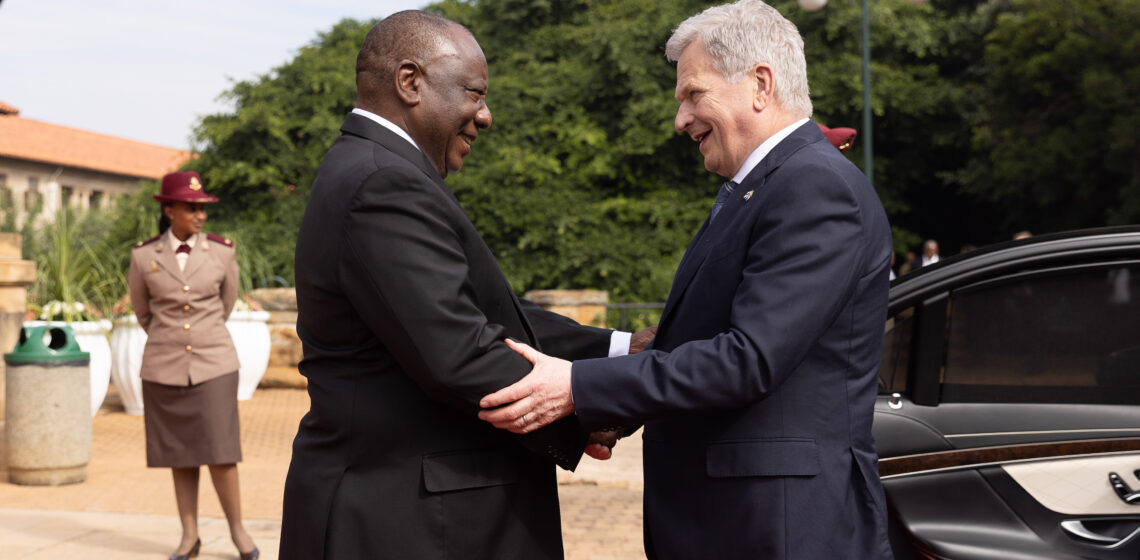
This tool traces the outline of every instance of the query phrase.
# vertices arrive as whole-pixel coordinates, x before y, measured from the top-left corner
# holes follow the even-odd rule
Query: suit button
[[[190,307],[189,305],[184,305],[183,309],[185,313],[186,312],[189,312],[191,308]]]
[[[187,345],[185,348],[185,349],[187,352],[191,352],[192,351],[192,347],[191,345]]]
[[[190,286],[186,285],[185,284],[182,288],[182,291],[185,292],[189,292],[190,290]]]
[[[188,324],[184,324],[183,328],[185,332],[186,331],[190,330],[190,324],[186,323]]]

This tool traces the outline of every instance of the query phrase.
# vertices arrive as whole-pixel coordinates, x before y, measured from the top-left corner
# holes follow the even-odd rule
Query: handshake
[[[484,409],[478,413],[479,418],[499,428],[522,434],[539,429],[574,412],[574,405],[571,393],[571,362],[546,355],[523,343],[507,339],[505,344],[535,365],[530,373],[518,382],[482,398],[479,405]],[[590,457],[601,460],[609,459],[618,439],[624,436],[624,428],[616,427],[591,433],[585,451]],[[629,354],[635,354],[646,349],[655,337],[657,327],[653,326],[639,331],[631,336]]]

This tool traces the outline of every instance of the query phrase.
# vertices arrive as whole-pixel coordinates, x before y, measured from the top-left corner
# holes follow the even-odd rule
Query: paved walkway
[[[93,449],[86,483],[53,487],[29,487],[7,483],[6,461],[0,460],[0,560],[153,560],[168,557],[180,534],[169,469],[146,469],[142,416],[126,415],[113,389],[94,420]],[[577,473],[559,472],[564,538],[567,560],[623,560],[644,558],[641,540],[641,443],[637,436],[621,441],[612,460],[600,463],[585,457]],[[305,391],[294,389],[259,389],[250,401],[240,402],[244,460],[240,465],[244,523],[267,560],[276,560],[280,526],[282,490],[297,423],[309,406]],[[200,497],[201,560],[238,558],[207,473],[203,469]]]

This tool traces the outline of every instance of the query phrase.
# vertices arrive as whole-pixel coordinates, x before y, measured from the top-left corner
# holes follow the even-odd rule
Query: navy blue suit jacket
[[[774,148],[734,191],[714,221],[699,230],[680,264],[651,350],[622,358],[575,361],[571,378],[578,418],[588,429],[644,422],[645,517],[646,550],[650,558],[879,559],[892,557],[886,535],[885,504],[871,429],[887,297],[891,236],[884,210],[866,177],[830,144],[810,120]]]

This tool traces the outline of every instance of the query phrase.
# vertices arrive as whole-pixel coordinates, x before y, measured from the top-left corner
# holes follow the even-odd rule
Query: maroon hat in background
[[[206,203],[216,203],[220,199],[206,193],[203,189],[203,185],[197,172],[190,171],[171,173],[164,176],[161,185],[161,193],[153,196],[156,201],[164,203],[173,202]]]
[[[852,146],[857,133],[856,129],[848,128],[829,128],[821,124],[817,124],[821,131],[830,143],[838,149],[842,153],[846,153]]]

